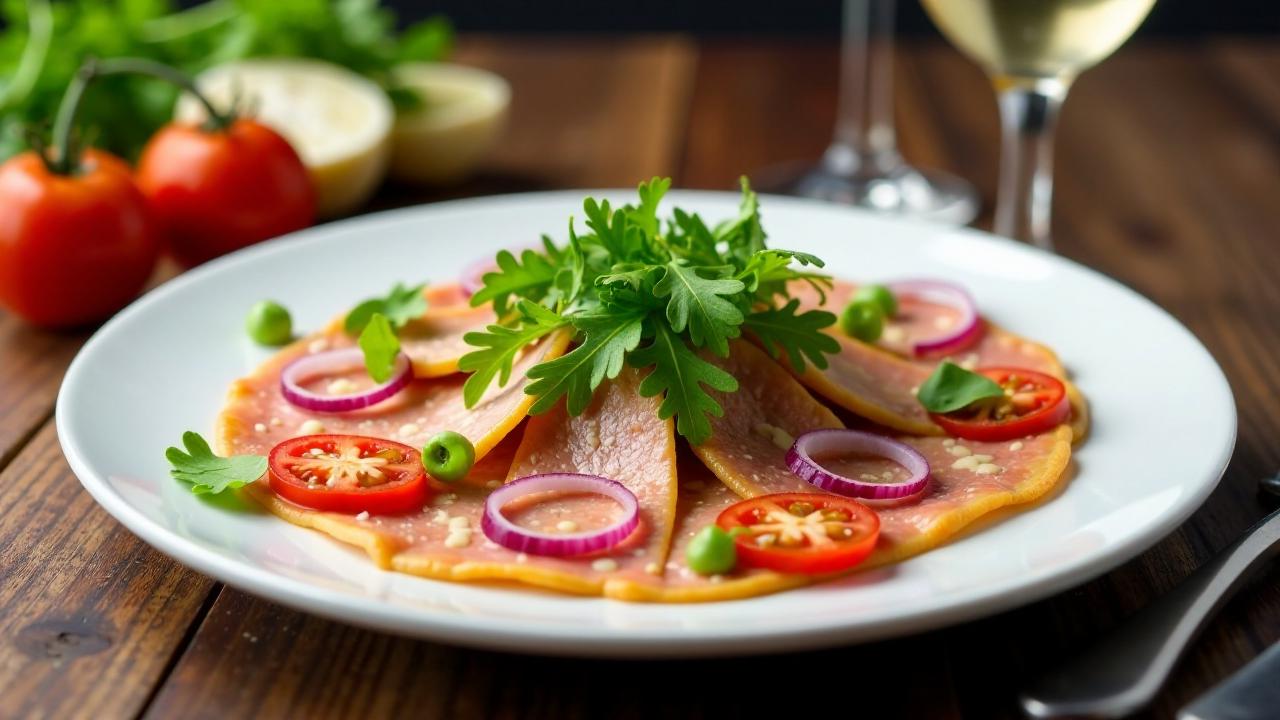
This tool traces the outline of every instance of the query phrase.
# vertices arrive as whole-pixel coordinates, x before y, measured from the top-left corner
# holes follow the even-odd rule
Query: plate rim
[[[149,520],[117,493],[86,461],[67,422],[69,398],[75,395],[85,359],[116,326],[225,265],[255,261],[303,243],[322,242],[326,236],[428,213],[467,211],[476,206],[562,200],[578,203],[583,196],[614,196],[633,192],[625,187],[509,193],[435,202],[364,214],[308,228],[226,255],[182,274],[143,294],[96,330],[68,366],[55,402],[55,426],[62,452],[81,485],[110,515],[150,546],[183,565],[250,594],[340,622],[401,635],[493,650],[579,657],[696,657],[794,651],[913,634],[988,616],[1037,601],[1105,574],[1159,542],[1199,509],[1217,487],[1234,452],[1238,433],[1238,408],[1224,371],[1204,344],[1172,314],[1126,284],[1078,262],[973,228],[940,226],[929,222],[895,218],[800,198],[761,194],[764,207],[788,204],[936,231],[942,228],[981,242],[994,242],[1068,265],[1116,288],[1160,314],[1189,339],[1217,371],[1212,379],[1227,402],[1231,422],[1229,439],[1218,452],[1211,477],[1143,531],[1109,547],[1102,556],[1077,559],[1028,582],[1006,583],[945,605],[901,615],[872,626],[852,624],[754,629],[749,635],[703,628],[693,636],[677,628],[631,634],[611,628],[560,628],[489,616],[439,615],[427,609],[373,603],[357,616],[350,615],[351,596],[224,556]],[[672,190],[669,199],[701,197],[737,201],[739,194],[727,191]]]

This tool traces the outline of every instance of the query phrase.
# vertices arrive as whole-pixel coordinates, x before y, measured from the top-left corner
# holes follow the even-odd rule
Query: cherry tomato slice
[[[761,496],[735,503],[717,517],[717,525],[735,535],[735,544],[739,561],[745,565],[788,573],[821,574],[848,569],[863,561],[875,547],[880,531],[880,519],[870,508],[851,499],[820,493],[781,493]]]
[[[377,438],[347,435],[310,435],[283,441],[271,450],[269,457],[269,475],[271,488],[280,496],[294,503],[317,510],[347,513],[367,512],[378,515],[400,514],[421,510],[428,498],[428,486],[418,451],[408,445]]]
[[[1027,369],[1005,367],[980,368],[976,372],[993,380],[1005,390],[1005,397],[993,402],[980,402],[952,413],[931,415],[933,421],[951,435],[970,440],[996,442],[1034,435],[1050,430],[1068,420],[1071,410],[1063,383],[1054,377]]]

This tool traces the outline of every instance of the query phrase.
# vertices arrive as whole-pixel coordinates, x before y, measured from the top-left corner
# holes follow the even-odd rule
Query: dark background
[[[835,35],[839,26],[841,0],[433,0],[383,0],[386,5],[395,8],[404,22],[441,12],[451,18],[461,32],[514,32],[545,33],[678,31],[702,35],[783,33]],[[1280,33],[1280,3],[1275,0],[1157,0],[1154,10],[1139,31],[1139,36],[1191,36],[1216,33]],[[935,32],[916,0],[898,1],[899,30],[910,35]]]

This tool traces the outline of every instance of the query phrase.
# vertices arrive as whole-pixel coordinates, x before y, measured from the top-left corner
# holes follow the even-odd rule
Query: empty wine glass
[[[918,169],[906,163],[898,151],[893,122],[892,98],[894,0],[845,0],[840,61],[840,84],[834,138],[817,166],[808,169],[782,191],[789,193],[894,214],[954,224],[966,224],[976,216],[979,206],[975,191],[967,182],[945,173]]]

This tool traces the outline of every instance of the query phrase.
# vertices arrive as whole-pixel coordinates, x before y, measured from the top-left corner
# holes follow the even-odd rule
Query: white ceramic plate
[[[811,251],[826,259],[831,272],[853,278],[941,276],[966,284],[993,321],[1055,347],[1093,405],[1093,435],[1076,456],[1076,473],[1053,498],[1022,514],[1009,514],[950,544],[891,568],[756,599],[697,605],[643,605],[514,589],[440,582],[377,570],[360,552],[260,512],[234,512],[196,497],[168,476],[163,450],[189,428],[209,433],[228,384],[266,357],[243,335],[242,318],[255,301],[272,296],[293,310],[297,329],[315,328],[359,299],[379,293],[396,280],[449,279],[475,257],[549,233],[561,238],[585,190],[458,201],[368,216],[315,228],[220,259],[152,291],[108,323],[86,344],[68,372],[57,403],[57,426],[65,455],[87,490],[116,518],[151,545],[202,572],[255,594],[323,616],[396,633],[483,647],[566,655],[687,656],[785,650],[863,641],[930,629],[1028,603],[1099,575],[1147,548],[1182,522],[1213,490],[1233,449],[1237,416],[1227,381],[1209,354],[1187,330],[1151,302],[1091,270],[1020,244],[976,232],[888,220],[833,206],[780,197],[763,197],[764,222],[773,246]],[[735,214],[737,195],[678,191],[667,200],[715,220]],[[596,192],[627,201],[630,193]]]

